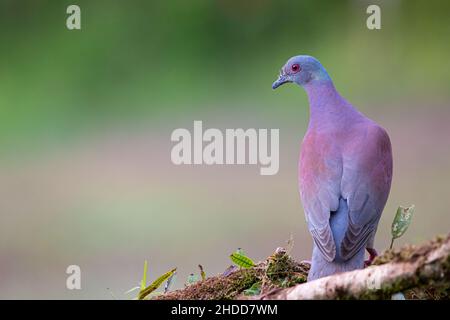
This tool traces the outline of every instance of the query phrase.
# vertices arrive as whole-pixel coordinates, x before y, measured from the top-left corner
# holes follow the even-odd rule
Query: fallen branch
[[[286,289],[279,289],[260,297],[262,299],[284,300],[313,299],[377,299],[390,298],[392,294],[414,288],[426,288],[430,286],[445,288],[442,290],[448,290],[450,282],[450,235],[445,238],[439,238],[421,246],[406,246],[400,249],[389,250],[376,260],[374,265],[365,269],[352,271],[323,278]]]
[[[450,233],[446,238],[441,237],[420,246],[407,245],[397,249],[387,250],[375,260],[372,266],[364,269],[335,275],[305,283],[309,269],[306,264],[295,262],[284,250],[279,248],[274,254],[250,269],[240,269],[228,275],[217,275],[198,282],[181,289],[157,296],[152,299],[269,299],[273,300],[298,299],[390,299],[392,294],[402,291],[409,298],[434,299],[450,298]],[[256,283],[260,284],[261,290],[260,295],[247,297],[244,292]]]

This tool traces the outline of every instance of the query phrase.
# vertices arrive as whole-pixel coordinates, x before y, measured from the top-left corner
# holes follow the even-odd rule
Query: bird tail
[[[311,270],[309,271],[308,280],[309,281],[337,273],[349,271],[357,269],[362,269],[364,265],[365,245],[351,258],[347,260],[342,259],[340,252],[341,252],[340,247],[348,225],[348,208],[347,201],[341,197],[338,210],[330,214],[330,225],[333,235],[336,247],[336,255],[334,260],[330,262],[325,259],[319,249],[314,245],[313,249]]]

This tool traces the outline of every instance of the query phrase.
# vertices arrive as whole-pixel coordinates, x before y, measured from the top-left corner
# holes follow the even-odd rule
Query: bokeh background
[[[416,211],[410,230],[395,244],[416,243],[449,231],[450,131],[450,1],[362,1],[183,0],[163,1],[70,1],[0,0],[0,298],[64,298],[129,299],[125,292],[139,283],[145,258],[149,261],[149,278],[153,279],[173,267],[179,267],[175,287],[182,287],[188,275],[201,263],[209,276],[220,273],[230,264],[228,256],[240,246],[255,260],[263,260],[293,235],[295,244],[292,254],[298,259],[310,258],[311,244],[297,190],[297,162],[300,143],[309,121],[306,93],[290,84],[272,92],[271,86],[285,60],[292,55],[305,54],[316,56],[328,70],[341,94],[389,131],[393,143],[395,167],[392,191],[378,230],[376,245],[380,251],[389,245],[390,225],[397,206],[415,203]],[[175,166],[170,162],[171,134],[176,127],[192,130],[193,120],[202,120],[206,128],[280,128],[280,172],[274,176],[260,176],[258,166]],[[73,2],[81,7],[82,31],[68,31],[65,26],[67,6]],[[369,4],[380,4],[382,11],[382,30],[366,29],[366,9]],[[78,264],[82,271],[82,290],[66,290],[66,266]]]

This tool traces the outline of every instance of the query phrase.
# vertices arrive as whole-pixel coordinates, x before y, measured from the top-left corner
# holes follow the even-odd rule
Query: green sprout
[[[412,205],[408,207],[399,206],[396,213],[395,217],[393,221],[391,230],[392,238],[390,246],[390,249],[392,249],[395,238],[396,239],[400,237],[405,233],[409,226],[410,225],[413,213],[414,213],[415,207],[416,206]]]

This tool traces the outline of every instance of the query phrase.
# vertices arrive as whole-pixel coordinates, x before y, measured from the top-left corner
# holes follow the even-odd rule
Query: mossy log
[[[272,300],[299,299],[390,299],[392,294],[399,292],[403,292],[407,298],[432,299],[448,299],[450,294],[450,234],[446,237],[439,237],[434,240],[419,246],[408,245],[400,248],[387,250],[374,261],[373,265],[364,269],[334,275],[305,283],[310,265],[294,261],[283,248],[278,248],[274,254],[250,269],[238,269],[229,274],[217,275],[195,283],[184,288],[155,297],[152,299],[189,299],[193,300],[212,299],[268,299]],[[260,284],[260,294],[255,296],[246,296],[244,291],[256,284]]]
[[[392,294],[406,291],[407,296],[413,298],[420,298],[422,293],[422,298],[448,298],[450,279],[450,235],[444,238],[439,237],[432,241],[420,246],[405,246],[399,249],[388,250],[374,261],[374,265],[364,269],[333,275],[287,289],[279,289],[260,298],[264,299],[285,300],[297,299],[390,299]]]

